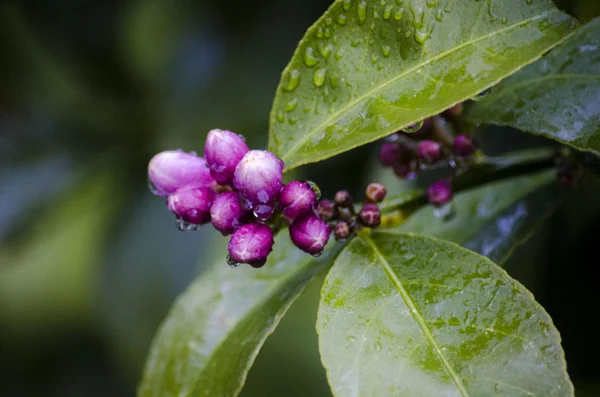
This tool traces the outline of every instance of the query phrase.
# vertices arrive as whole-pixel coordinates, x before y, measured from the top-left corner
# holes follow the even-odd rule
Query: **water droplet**
[[[405,32],[404,36],[406,37],[404,38],[408,38],[407,39],[411,37],[412,33],[410,31],[406,31],[408,32]]]
[[[323,253],[323,251],[318,252],[311,255],[316,258],[321,256]]]
[[[508,23],[508,19],[507,17],[503,17],[501,20],[502,25],[503,24],[507,24]]]
[[[184,221],[184,220],[177,218],[175,221],[176,226],[178,230],[183,231],[194,231],[198,229],[199,225],[190,224],[190,223]]]
[[[395,20],[399,21],[403,18],[404,12],[404,7],[403,9],[402,7],[395,11],[394,16],[393,16]]]
[[[256,218],[263,220],[267,219],[273,214],[274,210],[275,209],[271,206],[263,204],[261,204],[256,206],[253,210],[253,213]]]
[[[360,24],[362,24],[366,21],[367,9],[367,5],[366,1],[362,0],[358,3],[357,9],[357,13],[358,19]]]
[[[343,14],[340,14],[337,18],[337,20],[338,24],[343,25],[341,26],[346,25],[347,21],[347,16]]]
[[[276,114],[276,117],[279,122],[284,122],[285,120],[285,115],[283,111],[279,110]]]
[[[322,27],[318,27],[317,33],[317,37],[320,38],[324,37],[323,36],[323,29]]]
[[[333,19],[330,17],[326,18],[325,21],[326,25],[332,25],[333,23]]]
[[[526,4],[531,5],[533,2],[533,0],[526,0]]]
[[[329,45],[320,45],[319,48],[319,52],[324,58],[328,58],[333,48],[332,44],[327,44]]]
[[[378,62],[379,58],[379,56],[375,54],[372,54],[371,56],[371,60],[373,64],[376,64]]]
[[[148,186],[148,187],[151,193],[155,195],[159,195],[159,191],[158,190],[155,186],[150,179],[147,180]]]
[[[334,54],[336,60],[340,60],[343,56],[344,51],[343,48],[339,48],[341,49],[338,49],[338,51],[336,51],[335,56]]]
[[[325,82],[327,70],[326,68],[320,68],[315,71],[313,79],[314,84],[318,87],[322,87]]]
[[[362,39],[352,39],[351,42],[351,46],[355,48],[356,47],[360,44],[361,40]]]
[[[389,46],[382,46],[382,52],[385,57],[389,57],[389,56],[391,52],[391,47]]]
[[[298,98],[294,98],[288,102],[285,107],[285,110],[289,112],[293,111],[297,106],[298,102]]]
[[[378,12],[374,7],[373,12],[373,18],[376,20],[380,19],[379,18],[379,14]]]
[[[288,118],[288,122],[290,125],[294,125],[298,122],[298,118],[293,116]]]
[[[435,18],[438,22],[442,22],[443,20],[443,10],[439,9],[436,11]]]
[[[330,76],[329,78],[329,82],[330,86],[334,89],[338,87],[340,82],[340,78],[336,76]]]
[[[393,8],[393,7],[391,4],[384,9],[383,15],[383,19],[387,21],[388,20],[390,19],[392,14]]]
[[[326,28],[324,34],[326,38],[330,38],[331,36],[331,30],[328,28]]]
[[[317,59],[314,53],[314,49],[311,47],[307,47],[305,50],[304,58],[304,62],[307,66],[311,67],[317,64],[318,62],[318,57]]]
[[[312,181],[308,180],[305,182],[310,186],[311,190],[315,193],[316,199],[317,200],[319,200],[321,196],[321,191],[318,185]]]
[[[451,202],[446,204],[440,207],[438,207],[434,209],[434,216],[443,221],[449,221],[453,219],[456,214],[455,206],[454,205],[454,201]]]
[[[437,5],[437,1],[435,0],[427,0],[426,3],[427,7],[429,8],[433,8]]]
[[[375,22],[371,23],[370,28],[371,31],[374,31],[376,27],[375,23],[373,23]]]
[[[351,4],[352,0],[343,0],[343,9],[347,11],[350,10],[351,6]]]
[[[428,37],[429,39],[429,33],[427,32],[425,32],[419,29],[415,31],[415,39],[419,44],[423,45]]]
[[[286,91],[290,92],[295,90],[298,86],[300,81],[300,75],[299,71],[294,69],[286,73],[287,84],[283,85],[283,89]]]
[[[232,259],[230,255],[228,253],[227,258],[227,264],[232,267],[235,268],[239,266],[242,264]]]
[[[480,101],[484,99],[486,97],[492,92],[492,88],[489,88],[481,92],[475,96],[471,98],[474,101]]]
[[[422,119],[421,121],[411,124],[401,129],[403,131],[407,133],[412,133],[418,131],[423,126],[424,122]]]

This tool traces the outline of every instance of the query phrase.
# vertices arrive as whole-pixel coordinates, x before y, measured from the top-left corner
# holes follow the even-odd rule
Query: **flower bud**
[[[362,208],[358,216],[360,223],[368,227],[375,227],[380,225],[381,221],[381,214],[376,204],[365,204]]]
[[[462,113],[463,107],[462,103],[459,103],[441,113],[444,118],[455,118],[459,117]]]
[[[320,218],[325,221],[329,221],[333,219],[335,214],[335,203],[329,200],[325,199],[320,201],[317,207],[317,213]]]
[[[457,154],[464,157],[468,157],[472,155],[475,151],[477,146],[472,137],[467,134],[460,134],[454,139],[453,146],[456,153]]]
[[[379,160],[382,166],[386,167],[390,167],[401,159],[402,155],[402,151],[400,146],[398,143],[386,142],[381,146],[379,154]]]
[[[279,195],[279,205],[281,210],[286,217],[291,220],[308,213],[312,213],[317,203],[317,199],[316,194],[308,183],[295,180],[284,186]]]
[[[234,186],[239,190],[243,197],[249,201],[255,210],[255,215],[261,219],[267,219],[273,212],[275,204],[283,185],[282,178],[283,162],[272,153],[267,151],[253,150],[246,153],[235,169],[234,178]]]
[[[341,190],[336,193],[334,197],[334,201],[337,206],[343,208],[348,208],[352,207],[353,203],[353,199],[349,192],[345,190]]]
[[[425,162],[431,164],[436,162],[440,159],[442,154],[441,147],[440,143],[430,140],[424,140],[419,143],[417,147],[417,152],[420,158]]]
[[[174,213],[178,219],[191,224],[198,225],[204,224],[210,222],[210,207],[215,194],[211,188],[190,186],[180,188],[168,197],[167,202],[168,209]]]
[[[210,131],[207,137],[205,145],[204,154],[207,162],[210,167],[210,172],[215,181],[222,185],[232,185],[235,168],[244,156],[249,150],[243,138],[239,135],[227,130],[214,129]]]
[[[210,210],[211,221],[213,226],[224,235],[230,234],[240,225],[241,221],[249,212],[248,210],[244,208],[240,202],[240,198],[238,192],[224,192],[217,196],[212,203]]]
[[[411,180],[417,178],[417,171],[416,164],[412,161],[408,162],[396,163],[393,167],[394,174],[398,177],[402,179]]]
[[[272,251],[272,247],[274,243],[273,233],[270,227],[262,223],[254,222],[239,227],[238,229],[234,231],[229,242],[228,249],[230,259],[235,263],[247,263],[254,267],[260,267],[265,264],[268,254]]]
[[[339,221],[335,226],[334,234],[337,241],[345,240],[350,236],[351,232],[350,227],[348,223],[344,221]]]
[[[307,214],[294,220],[289,228],[290,238],[295,245],[300,249],[305,252],[315,256],[321,254],[331,235],[331,229],[324,221],[314,214]]]
[[[435,206],[441,206],[451,201],[453,196],[452,186],[448,181],[444,180],[439,180],[430,185],[427,192],[429,203]]]
[[[366,198],[371,202],[378,203],[384,200],[387,193],[386,187],[379,183],[371,183],[366,187],[365,194]]]
[[[171,151],[164,151],[154,156],[150,161],[148,167],[148,174],[149,180],[152,185],[153,193],[160,196],[167,196],[182,187],[190,185],[210,187],[214,186],[214,181],[204,159],[193,154],[187,153],[180,150],[175,150]]]

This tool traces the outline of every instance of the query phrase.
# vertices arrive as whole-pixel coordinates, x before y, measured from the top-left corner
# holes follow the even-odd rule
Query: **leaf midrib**
[[[461,44],[446,51],[440,53],[422,62],[418,63],[397,76],[380,85],[375,87],[364,94],[349,102],[347,106],[343,107],[338,111],[333,114],[323,122],[303,136],[286,154],[281,157],[284,162],[290,155],[298,151],[300,147],[323,128],[334,120],[340,115],[346,112],[356,104],[369,97],[374,93],[381,90],[387,86],[393,83],[397,80],[434,61],[442,58],[463,48],[495,35],[508,31],[520,26],[551,15],[560,11],[554,9],[553,11],[541,14],[535,16],[498,30],[489,33],[489,34],[481,36],[475,39],[468,40]]]
[[[417,323],[421,330],[425,338],[431,345],[449,374],[463,397],[471,397],[460,377],[452,366],[434,337],[425,320],[417,308],[411,297],[405,289],[390,265],[370,237],[365,236],[364,239],[371,247],[381,263],[386,274],[399,293],[410,312],[413,318]]]

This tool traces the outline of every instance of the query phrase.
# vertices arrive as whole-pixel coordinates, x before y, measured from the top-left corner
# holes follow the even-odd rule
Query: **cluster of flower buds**
[[[354,204],[353,199],[349,192],[345,190],[338,191],[335,195],[333,200],[322,199],[317,206],[317,213],[320,219],[328,223],[333,229],[336,240],[341,241],[345,240],[353,234],[363,227],[373,228],[379,226],[381,222],[381,213],[377,205],[386,197],[386,188],[382,185],[378,183],[370,183],[365,190],[365,202],[357,213]]]
[[[285,164],[270,151],[250,150],[242,137],[230,131],[216,129],[209,132],[205,145],[204,158],[180,150],[162,152],[153,157],[148,166],[149,179],[153,193],[167,197],[167,207],[175,216],[181,230],[190,230],[211,222],[213,227],[224,235],[231,235],[228,247],[230,265],[246,263],[258,268],[264,264],[274,244],[273,225],[275,218],[284,218],[290,223],[289,232],[291,240],[298,248],[312,255],[320,255],[331,236],[331,228],[314,213],[320,193],[317,186],[310,182],[293,181],[284,186],[282,173]]]
[[[415,179],[421,170],[436,168],[446,166],[453,168],[466,165],[477,149],[477,142],[468,134],[459,134],[455,135],[449,130],[458,128],[458,119],[462,111],[462,104],[458,104],[439,115],[429,118],[420,123],[407,127],[403,131],[393,134],[385,139],[380,149],[379,158],[381,165],[392,168],[396,176],[402,179]],[[453,195],[451,183],[444,179],[432,184],[427,191],[430,204],[437,206],[443,206],[452,200]]]

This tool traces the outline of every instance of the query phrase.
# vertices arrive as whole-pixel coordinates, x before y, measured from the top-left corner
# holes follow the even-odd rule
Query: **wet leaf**
[[[524,243],[542,222],[552,214],[561,199],[560,189],[555,184],[555,171],[548,171],[499,182],[476,189],[457,194],[453,202],[455,215],[451,220],[445,221],[436,216],[435,208],[428,205],[412,215],[405,223],[394,229],[394,231],[410,232],[426,236],[436,237],[454,242],[489,258],[496,263],[502,265],[508,258],[515,248]]]
[[[230,396],[237,395],[242,387],[250,367],[268,335],[272,333],[286,311],[313,278],[331,264],[340,247],[336,245],[322,257],[317,259],[307,255],[292,245],[285,230],[277,236],[274,249],[266,265],[259,270],[243,265],[238,268],[231,268],[222,260],[211,271],[199,277],[177,301],[161,327],[151,347],[139,393],[139,397]]]
[[[334,394],[338,396],[433,396],[573,396],[573,388],[567,374],[559,335],[549,316],[526,289],[486,258],[451,243],[427,237],[381,231],[355,238],[338,257],[323,286],[317,324],[321,353]]]
[[[486,1],[460,0],[414,0],[410,2],[400,2],[373,0],[346,0],[337,2],[308,30],[283,74],[272,110],[269,148],[285,161],[288,170],[303,164],[319,161],[385,136],[475,95],[534,60],[568,36],[575,26],[574,20],[556,9],[550,0],[527,1],[523,0]]]
[[[510,126],[530,133],[547,137],[572,146],[578,149],[600,155],[600,18],[597,18],[582,27],[570,38],[545,57],[502,82],[494,91],[483,100],[472,107],[466,116],[468,120],[474,123],[488,123]]]

